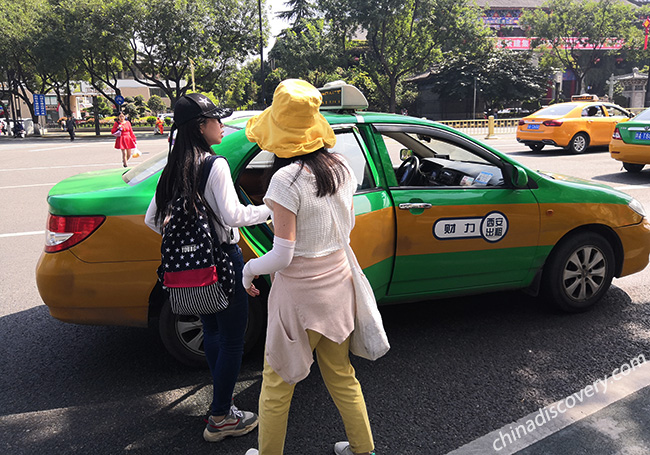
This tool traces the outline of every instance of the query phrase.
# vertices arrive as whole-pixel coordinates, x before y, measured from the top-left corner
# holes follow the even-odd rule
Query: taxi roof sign
[[[318,89],[322,95],[323,100],[319,110],[345,110],[364,109],[368,108],[368,104],[367,100],[361,91],[357,87],[348,84],[343,81],[333,81]]]
[[[599,101],[599,99],[597,95],[587,94],[582,94],[578,95],[574,95],[571,97],[571,101]]]

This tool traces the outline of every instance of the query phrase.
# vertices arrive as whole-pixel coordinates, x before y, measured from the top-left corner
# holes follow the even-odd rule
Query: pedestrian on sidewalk
[[[349,441],[334,444],[334,453],[338,455],[369,454],[375,449],[363,393],[349,358],[350,336],[355,326],[355,292],[345,246],[354,223],[352,199],[357,187],[357,181],[345,158],[327,151],[336,144],[335,133],[318,110],[323,100],[320,91],[303,80],[289,79],[279,84],[274,94],[272,105],[261,114],[250,119],[246,127],[246,136],[262,148],[275,154],[271,179],[264,200],[273,212],[274,236],[273,248],[262,257],[249,261],[244,268],[244,286],[252,297],[260,293],[251,282],[256,275],[275,274],[268,300],[268,323],[262,388],[259,400],[260,427],[259,432],[259,451],[251,448],[246,455],[281,455],[284,449],[289,408],[296,383],[308,376],[315,351],[323,380],[340,413]]]
[[[116,137],[114,148],[121,150],[123,167],[127,167],[127,162],[131,157],[134,149],[136,148],[137,140],[130,123],[125,117],[124,113],[120,113],[113,126],[111,132],[112,135]]]
[[[242,205],[239,201],[227,160],[223,157],[217,158],[212,165],[203,194],[198,194],[204,164],[207,158],[215,154],[211,147],[221,143],[223,136],[223,126],[221,119],[230,115],[231,110],[218,108],[204,95],[193,93],[177,99],[174,111],[175,123],[171,130],[177,132],[176,139],[170,150],[167,163],[162,173],[153,199],[146,213],[145,223],[159,233],[170,215],[174,200],[182,196],[193,202],[199,196],[211,213],[214,230],[222,243],[221,248],[228,254],[234,265],[235,275],[235,292],[226,309],[217,313],[201,315],[204,351],[213,378],[213,398],[203,437],[207,442],[217,442],[228,436],[239,436],[248,433],[258,426],[258,416],[252,412],[240,411],[233,403],[233,392],[240,369],[244,346],[244,338],[248,317],[248,296],[242,284],[243,255],[237,243],[241,239],[237,227],[259,224],[267,220],[271,212],[267,206]]]
[[[70,137],[70,140],[73,141],[75,140],[75,136],[76,122],[73,116],[71,115],[66,121],[65,126],[68,133]]]

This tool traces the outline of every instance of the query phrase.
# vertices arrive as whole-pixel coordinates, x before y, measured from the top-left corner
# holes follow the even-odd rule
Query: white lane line
[[[639,189],[650,189],[650,185],[627,185],[623,186],[615,187],[613,188],[620,191],[634,190]]]
[[[55,183],[43,183],[41,184],[34,184],[22,185],[8,186],[0,187],[0,190],[7,189],[30,188],[29,187],[49,186],[53,186],[57,184]]]
[[[88,144],[81,144],[79,145],[72,145],[53,147],[25,150],[29,153],[34,152],[48,151],[62,149],[76,148],[85,147],[87,148],[91,146]],[[108,143],[112,143],[112,141],[103,141],[98,143],[103,145]]]
[[[481,437],[447,454],[448,455],[512,455],[575,423],[636,392],[650,385],[650,361],[631,369],[626,377],[618,373],[618,380],[613,376],[608,377],[605,385],[605,379],[595,381],[596,385],[601,384],[600,388],[590,384],[581,390],[557,402],[536,411],[514,422]],[[573,406],[569,407],[569,399]],[[590,388],[591,395],[586,391]],[[593,393],[595,388],[598,393]]]
[[[114,163],[89,164],[70,165],[52,166],[35,167],[25,168],[0,169],[0,172],[29,171],[36,170],[65,169],[69,168],[92,167],[113,167],[117,168],[118,166]]]
[[[32,231],[24,232],[12,233],[0,234],[0,238],[13,237],[25,236],[36,235],[44,235],[46,231],[42,230],[40,231]]]

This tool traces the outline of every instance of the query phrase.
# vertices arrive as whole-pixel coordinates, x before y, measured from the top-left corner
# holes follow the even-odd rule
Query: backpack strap
[[[227,159],[223,156],[219,155],[211,155],[203,160],[202,169],[202,173],[201,180],[199,186],[199,194],[204,195],[208,179],[212,168],[217,159]],[[229,231],[230,240],[234,239],[234,233],[231,227]],[[210,215],[211,211],[207,211],[209,217]],[[217,220],[215,221],[219,224],[222,224]],[[211,227],[212,230],[212,224]]]

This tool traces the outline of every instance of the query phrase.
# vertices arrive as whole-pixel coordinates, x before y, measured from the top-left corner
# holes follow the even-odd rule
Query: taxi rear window
[[[161,171],[162,171],[167,162],[168,151],[164,151],[157,154],[138,165],[132,168],[123,174],[122,178],[128,185],[133,186],[138,184]],[[225,124],[223,130],[223,135],[224,137],[238,130],[242,129],[242,127]],[[243,126],[245,128],[245,122]]]
[[[648,109],[638,114],[635,118],[634,116],[634,121],[650,121],[650,109]]]
[[[574,103],[570,103],[562,104],[554,105],[546,107],[535,113],[535,115],[542,116],[560,116],[566,114],[579,105]]]

